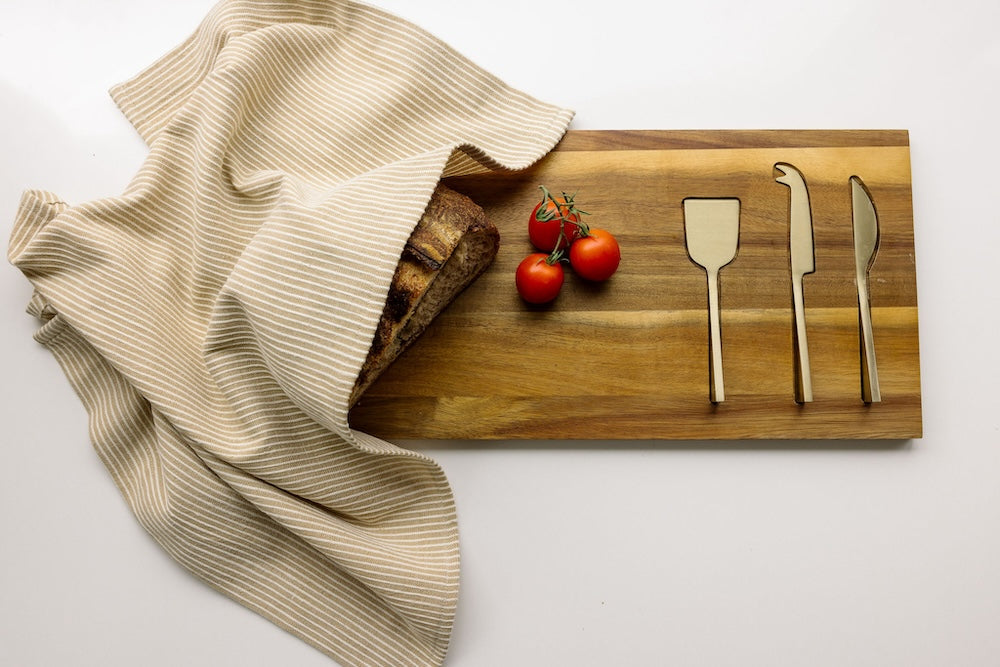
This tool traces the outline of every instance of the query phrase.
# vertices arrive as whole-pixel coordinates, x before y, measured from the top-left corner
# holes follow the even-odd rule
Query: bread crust
[[[492,263],[499,249],[500,238],[498,230],[487,218],[483,209],[466,196],[439,183],[405,246],[395,272],[379,323],[365,362],[355,384],[350,403],[354,405],[364,392],[389,365],[422,334],[432,320]]]

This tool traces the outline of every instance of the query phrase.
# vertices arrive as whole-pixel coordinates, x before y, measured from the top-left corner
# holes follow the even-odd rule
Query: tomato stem
[[[589,215],[589,213],[578,209],[575,203],[575,192],[572,196],[562,191],[563,203],[558,202],[544,185],[539,185],[543,194],[542,203],[535,215],[535,219],[541,222],[548,222],[555,219],[559,219],[559,235],[557,236],[555,248],[547,261],[550,265],[565,258],[565,254],[562,249],[563,244],[569,245],[570,240],[565,231],[567,221],[578,228],[578,238],[589,236],[590,232],[589,227],[582,219],[582,215]],[[552,210],[547,206],[547,202],[552,204]]]

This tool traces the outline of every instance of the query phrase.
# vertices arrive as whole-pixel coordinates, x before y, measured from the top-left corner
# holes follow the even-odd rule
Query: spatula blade
[[[738,246],[740,210],[740,200],[735,198],[687,198],[683,200],[684,211],[685,237],[688,254],[694,262],[710,271],[720,269],[734,260]]]

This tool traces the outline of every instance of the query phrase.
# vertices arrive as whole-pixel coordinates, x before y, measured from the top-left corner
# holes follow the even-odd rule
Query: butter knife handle
[[[793,308],[795,324],[794,335],[795,369],[795,399],[797,403],[813,402],[813,397],[809,355],[806,328],[802,276],[798,276],[792,281],[793,297]]]
[[[881,402],[878,374],[876,362],[867,275],[858,275],[859,317],[861,363],[861,390],[862,400],[866,403]]]
[[[717,271],[708,271],[709,321],[710,336],[709,347],[710,360],[709,379],[710,400],[715,404],[725,400],[723,376],[721,333],[721,323],[719,297],[719,275]]]

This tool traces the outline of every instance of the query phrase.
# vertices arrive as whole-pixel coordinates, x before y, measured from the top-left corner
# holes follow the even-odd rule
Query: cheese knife
[[[801,172],[790,163],[776,163],[774,167],[775,172],[781,174],[774,180],[790,188],[789,243],[794,322],[793,338],[795,377],[795,401],[799,403],[811,402],[813,397],[804,305],[803,276],[815,272],[815,256],[812,218],[808,190]]]
[[[869,283],[869,273],[875,259],[879,243],[879,228],[877,215],[870,192],[861,179],[855,175],[849,179],[852,193],[852,208],[856,279],[858,296],[861,362],[861,399],[866,403],[880,402],[881,398],[875,352],[871,314]]]

